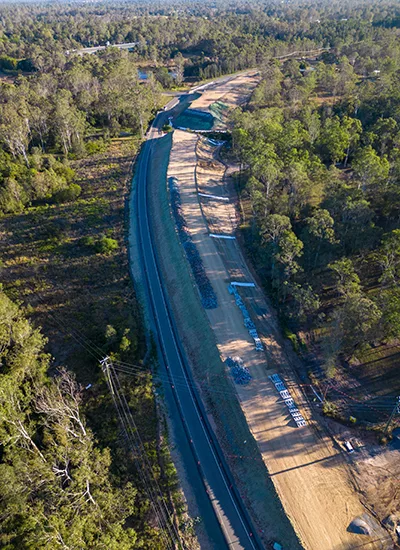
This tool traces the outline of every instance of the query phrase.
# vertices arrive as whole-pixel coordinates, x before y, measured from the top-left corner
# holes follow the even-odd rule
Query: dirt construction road
[[[247,280],[251,277],[236,240],[224,240],[209,238],[209,231],[234,234],[236,218],[234,206],[229,202],[197,197],[199,192],[230,198],[231,192],[223,180],[224,169],[215,159],[215,149],[193,134],[175,130],[173,137],[173,144],[167,176],[176,178],[181,195],[183,212],[218,298],[218,308],[206,312],[215,334],[219,351],[223,360],[229,356],[240,356],[254,378],[248,386],[235,386],[246,418],[283,505],[303,544],[309,550],[344,550],[361,547],[365,550],[393,547],[387,541],[387,534],[376,522],[371,536],[356,535],[347,530],[351,520],[366,513],[353,486],[345,459],[340,451],[334,448],[332,441],[314,428],[307,409],[303,407],[303,398],[293,377],[291,366],[277,336],[276,328],[260,289],[250,289],[240,293],[253,317],[267,351],[256,352],[254,343],[243,323],[243,316],[228,290],[228,284],[232,279]],[[307,426],[297,428],[286,407],[268,376],[278,372],[284,380],[303,415],[308,421]]]

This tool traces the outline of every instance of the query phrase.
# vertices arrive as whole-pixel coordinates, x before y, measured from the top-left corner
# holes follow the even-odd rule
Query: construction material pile
[[[255,347],[257,351],[263,351],[264,349],[263,345],[258,335],[258,333],[254,324],[243,301],[238,292],[236,286],[229,284],[228,289],[229,293],[234,296],[236,304],[242,312],[244,320],[244,324],[255,343]]]
[[[225,363],[230,370],[232,376],[233,376],[235,383],[242,385],[248,384],[252,378],[248,369],[244,364],[241,358],[237,357],[232,358],[227,356]]]
[[[204,265],[196,246],[191,237],[182,209],[180,193],[176,182],[176,178],[170,177],[168,180],[171,199],[171,205],[180,240],[184,248],[186,256],[191,267],[193,275],[199,291],[202,305],[206,309],[214,309],[218,307],[218,302],[217,297],[205,270]]]
[[[285,385],[278,374],[274,374],[269,377],[275,386],[280,395],[284,401],[291,415],[298,428],[306,425],[304,418],[296,406],[296,405]]]

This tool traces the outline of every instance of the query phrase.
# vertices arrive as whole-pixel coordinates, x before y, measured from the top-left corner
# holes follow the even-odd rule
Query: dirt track
[[[299,408],[303,405],[301,395],[294,380],[289,360],[279,342],[274,321],[260,290],[246,290],[248,310],[255,314],[267,350],[265,354],[255,351],[253,342],[243,324],[243,316],[226,288],[232,277],[248,280],[250,275],[236,241],[213,240],[209,237],[208,217],[212,231],[232,234],[235,228],[235,212],[231,203],[201,199],[203,210],[200,205],[197,191],[229,197],[229,191],[223,180],[224,168],[213,159],[213,147],[199,143],[196,135],[175,130],[167,176],[177,177],[184,214],[194,240],[202,257],[206,270],[218,297],[219,308],[207,312],[222,358],[239,355],[250,370],[254,380],[249,385],[236,387],[247,420],[286,511],[306,548],[310,550],[342,550],[362,547],[366,549],[391,547],[382,543],[367,542],[374,539],[349,533],[346,528],[355,517],[365,512],[352,485],[343,455],[333,447],[332,441],[314,430],[311,421],[307,427],[297,428],[267,375],[278,372],[283,376]],[[377,528],[378,536],[385,536],[385,532]],[[308,417],[308,410],[302,409],[304,416]],[[198,146],[199,161],[195,153]],[[212,100],[218,95],[213,93]]]

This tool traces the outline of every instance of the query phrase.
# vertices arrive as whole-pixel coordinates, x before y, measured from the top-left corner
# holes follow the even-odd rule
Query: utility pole
[[[106,378],[107,384],[109,387],[112,394],[114,395],[114,389],[111,378],[110,373],[111,361],[109,356],[105,356],[100,362],[101,367],[104,374]]]
[[[400,414],[400,396],[397,396],[395,405],[394,406],[392,412],[386,425],[385,428],[383,435],[385,436],[387,433],[390,425],[394,418],[396,414]]]

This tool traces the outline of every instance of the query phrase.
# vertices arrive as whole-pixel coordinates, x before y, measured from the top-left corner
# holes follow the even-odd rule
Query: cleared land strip
[[[215,335],[219,351],[223,359],[229,356],[239,356],[250,370],[253,380],[248,386],[237,386],[237,392],[248,423],[286,511],[307,549],[314,550],[343,550],[358,547],[361,543],[365,549],[383,548],[384,544],[347,532],[351,520],[365,512],[350,481],[342,454],[334,448],[330,439],[323,437],[308,426],[297,429],[283,400],[267,376],[278,372],[283,374],[286,383],[301,410],[302,403],[291,375],[287,358],[276,336],[273,322],[265,324],[263,338],[268,353],[256,352],[252,340],[243,324],[243,318],[227,288],[233,272],[236,281],[249,280],[249,273],[238,248],[235,241],[211,240],[208,234],[210,229],[199,203],[198,192],[222,195],[227,192],[221,178],[222,169],[215,164],[215,172],[210,174],[209,166],[202,174],[199,164],[196,170],[199,188],[196,187],[195,175],[197,136],[175,130],[167,177],[176,177],[181,195],[183,211],[195,243],[203,260],[206,270],[218,297],[219,308],[206,312]],[[270,316],[267,305],[257,293],[259,289],[253,288],[244,292],[252,292],[253,302],[264,309],[264,316],[267,321]],[[211,223],[213,231],[225,227],[226,215],[224,210],[220,228],[215,211]],[[229,205],[221,202],[218,206],[223,209]],[[204,161],[204,151],[200,154]]]

